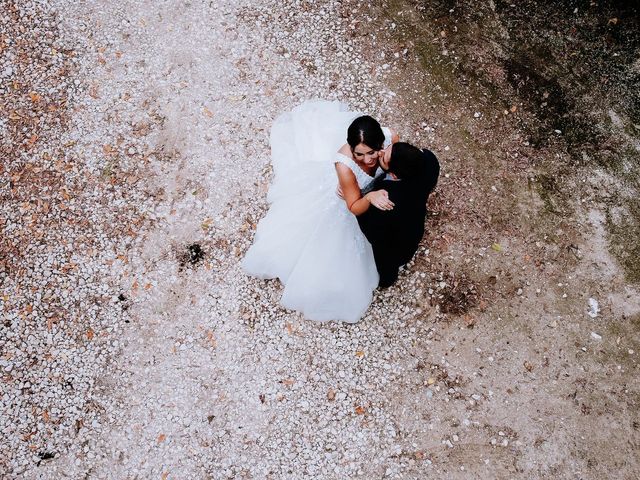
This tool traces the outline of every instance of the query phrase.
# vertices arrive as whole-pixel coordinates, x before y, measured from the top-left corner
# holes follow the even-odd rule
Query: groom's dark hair
[[[391,154],[388,167],[388,171],[394,174],[400,179],[411,181],[411,180],[420,178],[424,168],[424,159],[422,150],[408,143],[402,142],[395,142],[392,147]]]
[[[362,143],[375,150],[381,150],[383,147],[385,136],[379,123],[379,122],[372,117],[367,115],[364,115],[356,118],[349,126],[347,132],[347,142],[353,151],[358,144]]]

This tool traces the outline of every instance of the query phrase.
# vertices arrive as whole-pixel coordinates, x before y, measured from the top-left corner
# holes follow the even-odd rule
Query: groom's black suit
[[[399,267],[409,262],[415,253],[424,233],[424,224],[427,211],[426,205],[429,194],[436,185],[440,169],[438,160],[432,152],[425,149],[423,153],[424,162],[417,167],[410,177],[397,180],[390,179],[387,175],[382,175],[375,180],[372,190],[384,189],[388,192],[390,200],[394,203],[394,209],[386,211],[371,207],[357,218],[361,230],[372,245],[376,266],[380,277],[379,286],[384,288],[394,283],[397,278]]]

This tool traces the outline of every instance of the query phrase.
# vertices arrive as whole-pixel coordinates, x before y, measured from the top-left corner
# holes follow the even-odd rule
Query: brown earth
[[[448,387],[482,387],[478,401],[465,402],[466,394],[445,405],[427,402],[408,405],[392,391],[389,400],[411,411],[406,423],[418,429],[416,419],[451,418],[450,428],[458,428],[460,415],[481,414],[480,429],[494,436],[498,446],[508,438],[506,449],[484,444],[479,433],[439,456],[438,461],[449,478],[600,478],[636,478],[640,471],[637,459],[639,414],[638,361],[640,314],[637,283],[640,279],[639,141],[640,123],[638,48],[640,44],[638,9],[623,2],[548,2],[390,1],[357,12],[380,28],[384,41],[378,39],[369,54],[404,52],[405,63],[390,82],[403,123],[401,129],[415,143],[437,151],[443,166],[441,181],[430,205],[429,232],[424,244],[431,252],[416,261],[416,268],[444,287],[425,308],[434,324],[432,332],[414,343],[415,389],[420,389],[444,378]],[[435,449],[433,431],[413,432],[424,441],[413,455]],[[448,377],[444,362],[464,365],[467,375]],[[601,312],[595,320],[587,316],[589,297],[599,301]]]

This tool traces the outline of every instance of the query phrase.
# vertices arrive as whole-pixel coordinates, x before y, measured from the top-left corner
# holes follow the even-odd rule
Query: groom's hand
[[[344,200],[343,192],[341,187],[339,184],[336,190],[336,195],[342,199]]]

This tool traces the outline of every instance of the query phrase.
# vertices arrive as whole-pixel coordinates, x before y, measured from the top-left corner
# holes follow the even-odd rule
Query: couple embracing
[[[269,211],[258,225],[254,241],[241,264],[246,272],[260,278],[279,278],[284,285],[281,305],[301,312],[310,320],[357,322],[368,309],[375,287],[387,288],[397,279],[399,267],[411,260],[423,235],[427,197],[438,181],[439,165],[433,153],[402,142],[391,129],[382,127],[375,119],[352,112],[345,104],[318,100],[304,103],[277,118],[270,133],[274,178],[268,193]]]

